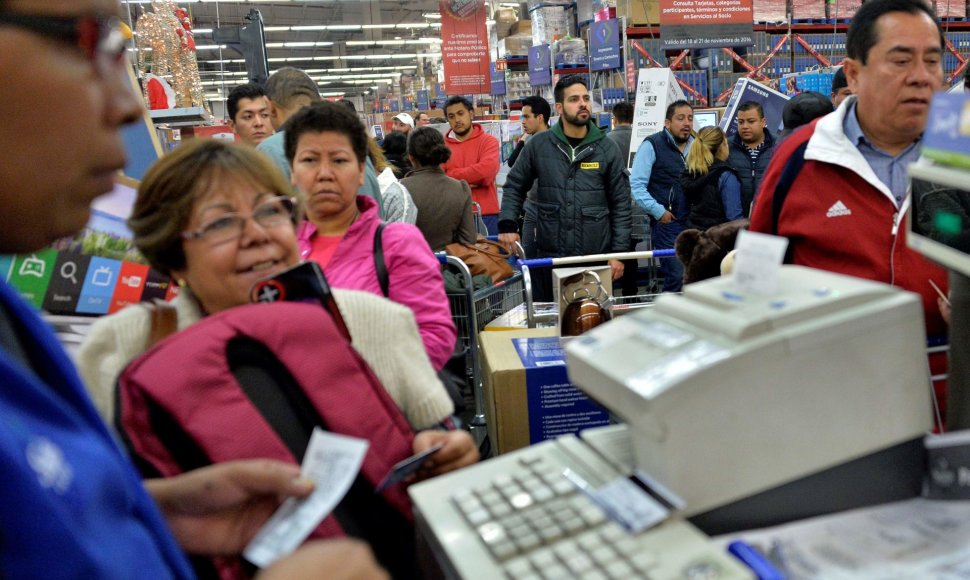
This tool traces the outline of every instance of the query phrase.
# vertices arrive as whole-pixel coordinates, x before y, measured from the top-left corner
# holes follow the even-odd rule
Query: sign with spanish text
[[[590,70],[595,71],[611,70],[621,68],[622,64],[620,49],[620,33],[619,20],[611,19],[592,23],[590,27],[589,36]]]
[[[754,44],[753,27],[753,0],[660,0],[660,20],[661,46],[665,49],[687,49],[749,46]]]
[[[487,94],[491,87],[489,71],[488,36],[486,29],[486,0],[440,0],[439,4],[441,19],[442,56],[446,81],[445,88],[448,95],[465,94]]]
[[[548,44],[543,44],[529,48],[528,61],[529,68],[528,73],[530,84],[534,86],[552,85],[552,77],[550,48]]]
[[[506,85],[505,70],[498,70],[496,63],[491,63],[490,67],[491,77],[491,90],[490,94],[494,96],[501,95],[505,95],[507,91]]]
[[[417,93],[416,103],[417,101],[417,107],[419,111],[428,111],[430,108],[429,90],[419,90]]]

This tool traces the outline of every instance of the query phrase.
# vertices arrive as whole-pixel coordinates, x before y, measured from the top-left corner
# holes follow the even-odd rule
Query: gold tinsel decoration
[[[205,98],[197,63],[195,43],[191,31],[191,23],[187,13],[171,0],[153,0],[151,3],[153,12],[143,13],[136,22],[136,38],[138,70],[142,76],[151,73],[167,80],[175,93],[178,107],[202,107],[207,113],[211,113]],[[146,82],[143,94],[147,105],[149,101]]]

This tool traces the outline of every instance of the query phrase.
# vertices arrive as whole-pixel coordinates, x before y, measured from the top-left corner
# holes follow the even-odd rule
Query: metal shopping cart
[[[480,446],[484,443],[487,433],[485,414],[484,386],[478,340],[478,333],[485,329],[487,324],[503,314],[522,307],[531,322],[532,305],[531,284],[528,268],[519,266],[516,260],[514,276],[487,287],[474,290],[471,271],[462,260],[450,255],[438,254],[439,260],[458,275],[465,282],[462,292],[449,292],[448,297],[458,336],[456,356],[464,359],[467,391],[473,399],[473,415],[469,421],[470,431]],[[517,250],[519,257],[524,255],[520,246]]]

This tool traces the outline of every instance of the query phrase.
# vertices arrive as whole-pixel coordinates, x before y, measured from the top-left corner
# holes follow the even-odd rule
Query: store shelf
[[[567,67],[565,68],[558,68],[554,69],[554,74],[562,75],[579,74],[589,74],[589,69],[585,67],[581,68],[571,68]]]
[[[182,108],[155,110],[150,110],[150,116],[153,122],[157,125],[164,124],[175,127],[184,126],[197,125],[206,121],[208,116],[205,110],[201,107],[192,107],[190,108]]]

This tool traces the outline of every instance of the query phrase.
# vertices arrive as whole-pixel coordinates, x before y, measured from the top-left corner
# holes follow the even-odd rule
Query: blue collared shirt
[[[630,180],[631,194],[636,204],[645,210],[647,214],[658,220],[663,217],[666,208],[654,198],[647,189],[653,166],[656,161],[656,153],[651,142],[644,139],[636,153],[632,167]],[[683,151],[685,159],[694,140],[692,135]],[[663,129],[666,138],[673,142],[673,137],[666,128]]]
[[[859,123],[856,111],[856,103],[852,101],[843,121],[843,131],[851,143],[855,145],[876,175],[890,190],[896,200],[897,206],[901,206],[908,188],[908,166],[919,158],[920,151],[919,140],[915,141],[898,154],[893,156],[873,145],[864,134]]]

